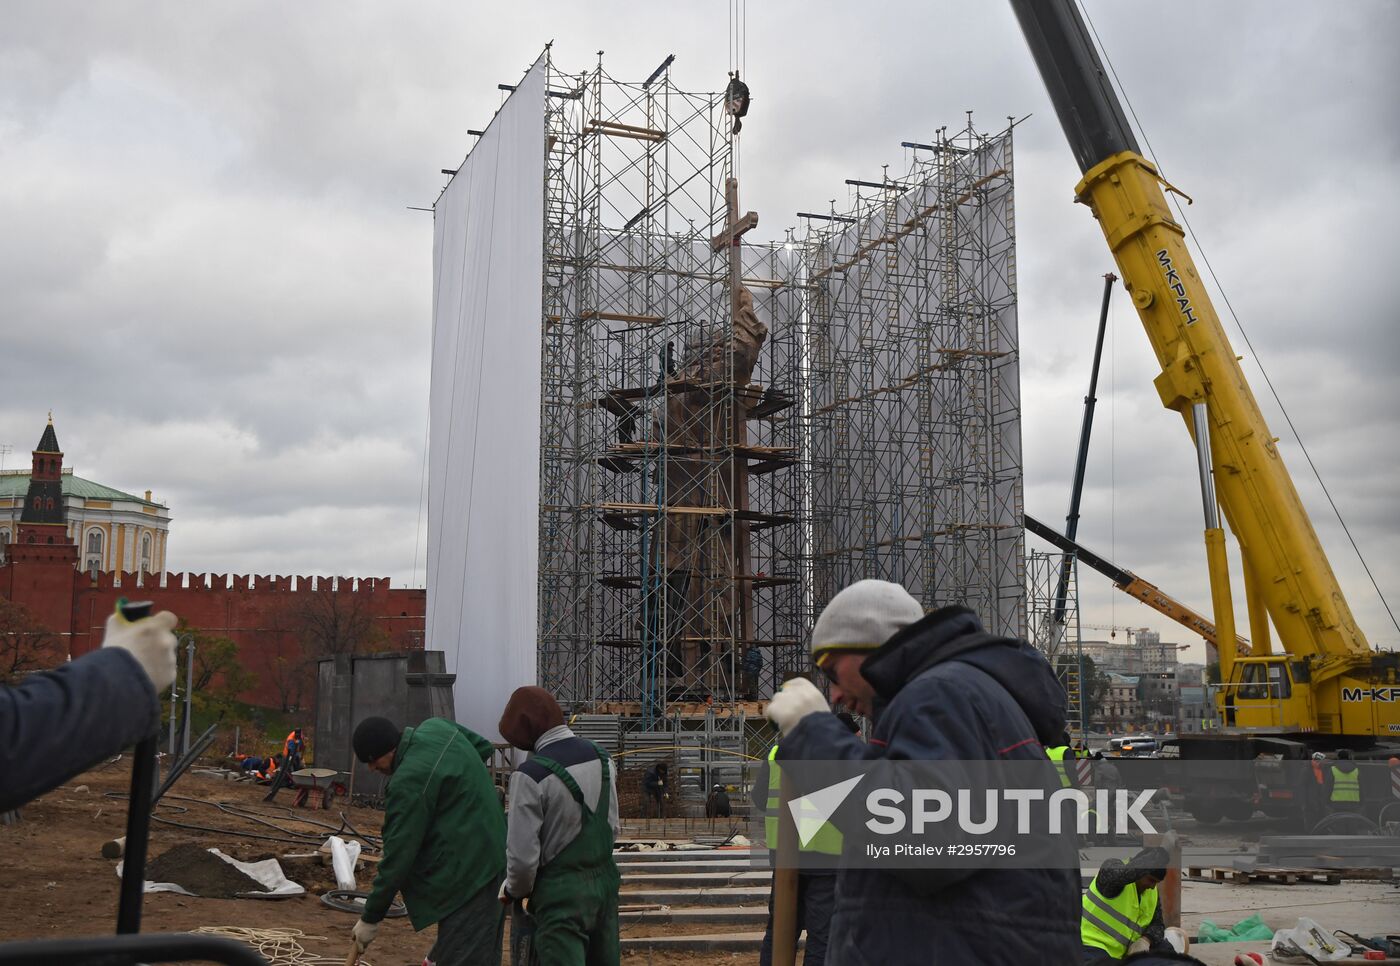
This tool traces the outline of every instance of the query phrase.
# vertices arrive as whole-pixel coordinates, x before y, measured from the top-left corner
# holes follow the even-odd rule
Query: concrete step
[[[736,932],[667,937],[623,937],[620,946],[624,952],[650,949],[658,951],[758,951],[761,947],[763,935],[762,930],[754,932]],[[804,940],[799,938],[798,949],[804,948]]]
[[[644,863],[618,861],[618,869],[625,876],[632,874],[667,874],[757,871],[768,872],[767,864],[758,865],[745,861],[682,862],[662,863]]]
[[[631,910],[625,908],[619,911],[619,922],[626,924],[668,924],[701,923],[751,924],[766,925],[767,910],[764,905],[748,906],[724,906],[693,908],[660,907]]]
[[[770,890],[767,885],[761,887],[673,888],[646,888],[638,890],[629,889],[624,882],[624,888],[620,895],[620,905],[655,904],[675,907],[698,906],[766,905]]]
[[[616,855],[617,872],[665,872],[666,876],[679,872],[766,872],[769,864],[766,859],[751,862],[745,858],[717,858],[717,860],[699,860],[691,862],[635,862],[622,855]]]
[[[623,883],[627,885],[663,888],[696,888],[738,886],[768,886],[772,879],[771,871],[763,870],[739,870],[719,872],[691,873],[672,873],[668,871],[657,874],[628,874],[623,877]]]

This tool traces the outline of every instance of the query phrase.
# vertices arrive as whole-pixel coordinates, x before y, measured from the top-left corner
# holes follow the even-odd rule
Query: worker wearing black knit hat
[[[382,857],[362,915],[352,933],[361,954],[373,940],[395,894],[400,892],[415,930],[437,924],[437,938],[427,958],[438,966],[499,966],[504,915],[496,897],[504,873],[505,821],[487,765],[495,749],[488,740],[449,720],[435,717],[401,731],[385,717],[370,717],[358,723],[351,740],[357,758],[376,771],[391,776],[386,788]]]
[[[372,717],[362,720],[352,735],[352,746],[358,759],[372,768],[385,774],[390,774],[388,766],[390,762],[379,762],[385,755],[389,755],[397,749],[401,735],[400,731],[389,719],[382,717]]]

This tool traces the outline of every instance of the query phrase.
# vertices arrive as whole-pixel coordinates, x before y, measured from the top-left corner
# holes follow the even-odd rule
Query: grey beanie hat
[[[875,579],[864,579],[848,586],[833,596],[818,618],[812,634],[812,651],[814,659],[828,651],[877,649],[897,632],[923,618],[923,606],[899,584]]]

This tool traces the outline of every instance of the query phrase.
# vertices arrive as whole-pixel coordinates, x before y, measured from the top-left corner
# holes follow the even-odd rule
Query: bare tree
[[[333,589],[331,580],[322,578],[315,590],[306,589],[289,596],[285,604],[270,616],[269,627],[272,643],[266,650],[268,657],[260,676],[262,683],[276,692],[284,712],[301,708],[305,697],[314,693],[318,661],[324,658],[383,650],[392,644],[390,635],[376,618],[367,595],[354,592],[343,582],[340,589]]]
[[[296,604],[290,601],[269,614],[269,624],[263,636],[267,644],[261,649],[264,659],[259,674],[260,684],[277,696],[280,709],[285,712],[299,709],[308,686],[308,662],[305,648],[294,629],[298,622]]]
[[[22,605],[0,597],[0,681],[11,683],[18,681],[29,672],[53,667],[60,663],[63,657],[57,636],[48,628],[42,624]]]
[[[389,635],[376,621],[366,594],[352,592],[348,586],[333,590],[330,579],[321,579],[316,590],[297,594],[290,616],[290,628],[300,641],[312,667],[319,658],[369,652],[387,645]]]

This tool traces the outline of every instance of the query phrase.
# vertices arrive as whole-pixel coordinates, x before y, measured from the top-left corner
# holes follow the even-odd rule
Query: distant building
[[[1128,629],[1126,639],[1106,641],[1083,641],[1082,646],[1084,655],[1093,659],[1096,668],[1102,671],[1114,671],[1131,675],[1158,672],[1173,672],[1177,669],[1179,644],[1161,641],[1159,633],[1146,628]]]
[[[1177,732],[1183,734],[1197,733],[1214,730],[1220,726],[1213,695],[1214,688],[1210,686],[1183,686],[1180,690],[1180,708],[1178,716]]]
[[[1209,731],[1219,727],[1214,697],[1214,687],[1206,680],[1206,665],[1194,663],[1183,663],[1178,670],[1179,709],[1177,719],[1177,732],[1185,734]]]
[[[1103,704],[1104,725],[1111,731],[1128,730],[1135,728],[1142,717],[1142,708],[1139,698],[1139,677],[1111,671],[1107,674],[1109,681]]]
[[[104,623],[121,597],[147,599],[179,616],[190,629],[235,641],[241,664],[255,676],[257,683],[240,696],[246,702],[290,710],[303,707],[314,694],[315,658],[328,649],[339,655],[361,645],[381,651],[422,650],[426,598],[424,590],[394,588],[388,578],[168,573],[164,565],[170,512],[161,504],[78,478],[65,469],[51,419],[32,455],[31,472],[0,476],[0,596],[18,604],[54,638],[53,660],[78,657],[100,645]]]
[[[1206,673],[1205,665],[1196,663],[1183,663],[1178,666],[1177,677],[1179,687],[1183,689],[1189,687],[1202,687],[1207,683],[1205,679]]]
[[[1179,690],[1176,671],[1146,672],[1139,676],[1138,695],[1146,727],[1150,730],[1160,732],[1175,730],[1179,709]]]
[[[0,564],[6,559],[9,544],[19,542],[17,536],[23,514],[39,514],[61,521],[66,538],[79,549],[78,568],[88,572],[115,571],[159,573],[164,570],[171,512],[164,503],[154,502],[149,490],[141,497],[78,476],[62,467],[63,459],[51,417],[33,454],[34,466],[29,470],[0,471]]]

